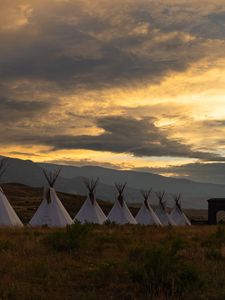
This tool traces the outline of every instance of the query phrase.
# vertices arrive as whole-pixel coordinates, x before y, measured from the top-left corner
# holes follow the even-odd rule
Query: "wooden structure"
[[[213,198],[208,200],[208,223],[211,225],[217,224],[217,213],[220,211],[224,211],[225,213],[225,198]]]

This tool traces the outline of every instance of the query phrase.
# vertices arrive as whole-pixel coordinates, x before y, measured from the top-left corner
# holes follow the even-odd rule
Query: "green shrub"
[[[206,248],[205,254],[206,258],[212,260],[218,260],[216,261],[224,260],[224,258],[222,256],[220,249],[218,249],[214,247],[211,248],[207,249]]]
[[[225,245],[225,226],[223,225],[219,225],[216,227],[216,231],[211,234],[208,236],[206,238],[201,244],[203,247],[211,248],[212,247],[221,247],[224,243]]]
[[[109,261],[100,264],[94,269],[90,271],[90,274],[95,281],[95,284],[102,285],[112,281],[113,279],[114,278],[118,276],[117,271],[118,267],[116,263],[114,262]]]
[[[176,240],[176,242],[169,245],[161,245],[153,246],[147,249],[135,249],[130,252],[129,259],[127,266],[128,272],[130,277],[135,283],[139,284],[145,295],[152,298],[163,294],[165,298],[172,299],[178,298],[190,291],[197,290],[201,287],[201,281],[196,268],[192,263],[186,261],[178,255],[178,250],[182,248],[181,240]]]
[[[14,249],[14,246],[11,241],[7,240],[2,240],[4,239],[0,240],[0,252],[4,252],[11,249]]]
[[[45,239],[45,243],[55,250],[58,251],[66,252],[70,252],[76,250],[86,245],[88,234],[89,233],[91,229],[91,225],[85,224],[87,225],[82,225],[78,223],[75,224],[67,227],[66,230],[62,231],[56,231],[49,233]]]

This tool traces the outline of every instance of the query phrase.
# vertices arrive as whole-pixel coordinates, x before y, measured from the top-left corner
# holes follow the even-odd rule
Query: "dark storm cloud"
[[[0,97],[0,123],[4,124],[14,122],[20,121],[24,121],[26,119],[31,119],[31,121],[34,116],[36,117],[41,113],[46,112],[48,111],[50,107],[50,103],[46,102],[34,101],[25,101],[9,99],[2,97]]]
[[[97,1],[55,1],[51,0],[41,1],[14,0],[6,1],[0,12],[0,112],[1,133],[5,144],[16,145],[46,145],[55,149],[87,149],[101,151],[124,152],[139,156],[174,156],[216,160],[224,159],[212,153],[199,151],[181,141],[170,138],[169,134],[155,126],[153,120],[116,117],[100,118],[91,111],[91,125],[95,123],[104,132],[97,136],[71,134],[72,129],[77,128],[79,113],[73,118],[74,112],[67,112],[79,101],[79,108],[86,105],[82,97],[77,100],[73,100],[73,95],[79,96],[80,90],[95,92],[95,98],[87,101],[105,102],[104,98],[96,96],[99,88],[126,87],[141,86],[158,83],[175,72],[185,71],[190,65],[203,59],[211,63],[224,56],[224,31],[222,1],[220,6],[212,5],[209,0],[203,4],[198,1],[155,1],[151,0]],[[218,120],[216,127],[222,127]],[[211,123],[205,126],[215,126]],[[3,10],[11,5],[10,9]],[[82,129],[86,126],[82,124]]]
[[[9,110],[22,111],[29,112],[42,109],[45,108],[48,104],[42,102],[28,101],[21,101],[4,98],[0,98],[0,104],[1,110],[5,110],[3,109]]]
[[[94,44],[98,44],[100,57],[83,57],[75,52],[72,57],[63,53],[63,49],[58,49],[58,44],[54,44],[55,40],[49,46],[49,41],[35,41],[33,45],[17,47],[17,55],[9,56],[5,55],[4,61],[0,65],[0,77],[4,80],[16,80],[20,79],[37,80],[46,80],[56,82],[67,86],[73,88],[77,85],[82,85],[96,88],[106,86],[123,86],[130,83],[134,80],[137,82],[143,80],[153,81],[158,80],[164,76],[170,71],[184,71],[190,63],[202,57],[202,53],[200,53],[198,42],[186,43],[178,36],[167,41],[152,44],[147,46],[149,52],[156,52],[157,48],[161,48],[162,55],[159,58],[155,57],[146,57],[140,53],[129,53],[129,48],[135,45],[135,47],[141,47],[144,42],[142,38],[132,38],[123,37],[121,41],[117,40],[106,42],[93,41]],[[64,36],[59,34],[59,40],[65,48],[67,43]],[[89,36],[84,35],[81,39],[86,39],[89,43],[94,39]],[[76,36],[77,44],[81,44],[80,37]],[[176,58],[172,52],[176,50],[177,56]],[[49,32],[50,40],[53,33]],[[71,40],[75,40],[72,34]],[[77,31],[74,29],[74,36]],[[64,30],[67,30],[66,25]],[[90,46],[87,43],[86,47]]]
[[[33,144],[46,145],[52,147],[52,150],[73,149],[84,149],[100,151],[108,151],[118,153],[128,153],[139,157],[148,156],[162,156],[181,157],[198,158],[203,160],[224,161],[225,158],[210,152],[204,152],[195,150],[191,147],[168,137],[165,131],[155,126],[153,122],[146,118],[137,120],[138,119],[123,117],[107,117],[98,119],[97,126],[105,131],[101,134],[96,136],[90,135],[82,135],[78,136],[66,135],[44,136],[37,135],[20,135],[17,137],[14,136],[13,141],[18,140],[16,141],[22,144]]]
[[[191,34],[199,38],[208,39],[224,39],[225,35],[224,28],[225,24],[224,19],[225,21],[225,5],[224,1],[219,1],[213,5],[212,1],[204,1],[204,3],[199,1],[181,1],[176,3],[173,1],[169,1],[166,4],[165,1],[148,1],[149,3],[144,3],[152,8],[148,10],[143,9],[142,5],[138,6],[133,15],[140,20],[144,20],[148,21],[151,20],[151,24],[155,27],[159,28],[165,32],[171,32],[175,31],[184,32]]]
[[[72,1],[62,2],[54,6],[50,5],[48,0],[45,7],[50,6],[46,13],[34,5],[32,14],[28,17],[28,24],[15,32],[0,32],[1,43],[0,58],[0,77],[4,80],[16,80],[20,79],[53,81],[71,88],[80,85],[95,88],[106,86],[123,86],[133,81],[137,82],[144,81],[151,82],[160,81],[168,72],[185,70],[190,64],[211,54],[214,50],[208,41],[201,38],[191,38],[186,34],[190,34],[192,23],[188,18],[193,19],[192,13],[202,20],[201,11],[199,14],[180,5],[169,6],[160,4],[156,5],[153,1],[136,1],[130,0],[123,3],[116,2],[113,7],[106,1],[102,1],[102,6],[96,6],[95,11],[88,10],[88,5],[84,0],[77,3]],[[179,13],[187,16],[182,21],[179,17]],[[205,25],[210,26],[211,22],[209,17]],[[197,28],[196,33],[199,25],[194,18]],[[102,13],[102,9],[107,15]]]
[[[209,27],[208,34],[206,34],[207,37],[213,39],[224,39],[225,37],[225,11],[220,11],[222,12],[217,12],[211,13],[206,17],[208,22],[210,26]]]
[[[80,58],[74,54],[73,58],[62,53],[69,47],[66,36],[67,36],[70,29],[65,24],[64,28],[64,32],[55,32],[51,29],[46,28],[46,32],[27,43],[18,43],[17,36],[12,41],[12,48],[17,48],[17,52],[16,55],[7,51],[1,64],[0,75],[4,80],[16,80],[21,79],[50,81],[67,84],[76,84],[76,81],[74,77],[79,75],[78,82],[82,81],[81,79],[84,73],[87,80],[90,75],[93,75],[93,69],[101,66],[102,62],[103,61],[92,58]],[[73,43],[81,44],[81,39],[85,39],[85,35],[80,39],[79,32],[76,37],[77,32],[75,28],[74,31],[70,38]],[[21,37],[22,40],[26,38],[27,32],[25,31]]]
[[[171,166],[163,168],[164,167],[154,168],[140,168],[134,169],[140,171],[152,172],[158,174],[172,174],[172,176],[182,177],[184,178],[191,179],[197,181],[208,182],[212,183],[225,184],[225,164],[223,163],[189,163],[191,164],[186,164],[179,166]]]

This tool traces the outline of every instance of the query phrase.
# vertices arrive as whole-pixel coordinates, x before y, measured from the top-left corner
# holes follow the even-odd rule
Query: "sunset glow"
[[[185,166],[221,164],[225,161],[225,30],[225,1],[163,1],[129,0],[122,1],[95,0],[97,1],[54,0],[38,1],[15,0],[1,2],[0,19],[0,37],[1,41],[0,56],[0,109],[1,155],[43,162],[55,162],[63,164],[80,165],[90,164],[123,169],[139,169],[154,172],[168,176],[180,176],[192,178],[195,168],[190,172]]]

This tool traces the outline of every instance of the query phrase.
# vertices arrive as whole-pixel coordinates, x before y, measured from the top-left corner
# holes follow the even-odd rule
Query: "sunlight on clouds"
[[[40,161],[40,159],[43,161],[49,162],[53,161],[57,161],[63,164],[69,164],[78,165],[82,161],[84,166],[88,163],[96,164],[97,162],[101,165],[107,167],[109,163],[111,166],[125,170],[136,168],[160,167],[164,167],[176,165],[181,165],[184,163],[190,163],[196,161],[192,159],[173,158],[163,157],[160,158],[156,157],[146,157],[138,158],[128,154],[117,154],[110,152],[105,152],[85,150],[71,150],[69,151],[63,150],[59,151],[55,151],[54,153],[51,153],[51,156],[45,155],[38,157],[34,158],[35,161]]]
[[[183,73],[174,73],[165,79],[161,84],[148,86],[135,86],[128,88],[121,89],[117,88],[95,91],[83,91],[77,94],[70,93],[66,96],[60,96],[58,105],[52,107],[47,119],[43,114],[39,127],[44,128],[48,127],[49,133],[56,134],[59,130],[65,133],[75,135],[100,135],[105,131],[95,125],[95,117],[124,115],[133,116],[136,118],[149,117],[155,118],[154,122],[156,126],[164,129],[170,133],[170,137],[192,145],[196,148],[214,149],[217,144],[217,140],[225,133],[225,128],[209,128],[205,126],[204,121],[225,118],[225,103],[223,95],[225,80],[225,72],[222,67],[225,62],[221,62],[221,67],[207,68],[201,67],[201,64],[192,66],[189,70]],[[189,159],[147,157],[137,158],[128,154],[117,154],[86,150],[52,151],[47,147],[34,146],[32,151],[24,147],[9,148],[2,153],[8,153],[14,157],[27,158],[28,156],[35,161],[40,161],[63,160],[63,156],[70,157],[72,161],[87,160],[97,161],[102,164],[109,162],[114,165],[126,169],[137,167],[178,165],[181,163],[188,163],[194,161]],[[35,95],[42,100],[52,98],[52,94],[47,92],[38,92],[38,89],[34,89]],[[219,154],[224,154],[224,145],[218,145],[217,147]],[[53,117],[55,121],[50,127],[49,118]],[[34,119],[32,126],[36,127]]]
[[[126,115],[135,116],[135,118],[150,117],[156,118],[154,122],[156,126],[164,129],[170,133],[170,137],[192,145],[197,149],[214,149],[217,144],[217,140],[225,133],[225,129],[222,127],[216,129],[212,127],[206,127],[204,121],[225,118],[225,103],[223,95],[225,80],[225,72],[222,67],[225,62],[221,62],[219,68],[217,63],[215,68],[203,68],[202,63],[198,65],[194,65],[187,71],[183,73],[174,73],[164,80],[161,84],[141,87],[137,86],[121,89],[116,88],[96,91],[82,91],[76,95],[68,93],[68,95],[59,98],[59,104],[62,103],[60,112],[57,106],[52,108],[51,115],[59,121],[54,122],[51,129],[48,124],[49,114],[47,120],[43,115],[42,128],[48,126],[50,131],[57,133],[58,129],[62,130],[68,134],[78,135],[99,135],[103,133],[103,129],[95,126],[95,117]],[[86,150],[54,151],[48,150],[49,154],[44,154],[40,147],[34,147],[39,156],[31,156],[35,161],[46,160],[56,160],[60,161],[65,155],[75,161],[86,159],[101,162],[99,163],[109,162],[123,168],[155,166],[165,166],[191,162],[194,160],[187,159],[147,157],[137,158],[127,154],[117,154]],[[18,157],[25,158],[27,151],[22,146],[17,152],[26,153]],[[224,145],[217,145],[218,153],[223,154],[224,150]],[[39,95],[45,99],[52,95],[45,92]]]
[[[32,13],[32,7],[30,4],[26,3],[23,1],[12,1],[8,2],[7,0],[7,3],[1,3],[1,9],[4,14],[1,14],[1,11],[0,14],[1,19],[0,22],[0,31],[11,31],[18,30],[22,27],[28,24],[29,20],[29,17]]]
[[[0,85],[0,101],[2,132],[9,137],[0,154],[38,161],[69,161],[75,164],[80,161],[89,163],[93,162],[102,165],[110,165],[123,169],[173,166],[196,162],[191,156],[193,151],[211,152],[225,156],[224,136],[225,132],[225,102],[224,98],[225,86],[225,40],[223,22],[224,1],[220,1],[216,4],[211,1],[173,1],[150,1],[140,0],[111,1],[31,0],[13,0],[1,2],[0,21],[0,31],[2,42],[0,53],[0,62],[2,69]],[[115,148],[113,140],[110,150],[104,148],[104,143],[124,129],[123,124],[130,130],[134,129],[134,140],[142,133],[143,144],[137,142],[126,148],[126,134],[120,136],[123,147]],[[71,144],[76,137],[85,138],[87,149],[97,149],[97,145],[109,151],[76,150],[76,139],[71,149],[64,150],[60,146],[64,135]],[[174,143],[176,148],[169,157],[162,157],[165,153],[156,153],[160,143],[167,143],[172,147]],[[118,124],[110,122],[111,116],[121,120],[121,128],[115,128]],[[94,143],[92,137],[102,135],[104,139]],[[148,128],[141,128],[149,125],[150,134],[145,140],[143,135],[148,134]],[[118,148],[135,154],[119,153]],[[52,137],[52,147],[45,146]],[[176,173],[163,171],[165,175],[170,176]],[[177,158],[178,153],[182,153],[187,156]],[[142,148],[141,158],[137,153]],[[149,151],[149,156],[143,151]],[[153,150],[149,150],[149,144]]]
[[[26,159],[30,159],[36,162],[48,162],[52,163],[56,162],[61,164],[80,165],[97,164],[104,167],[111,167],[126,170],[139,168],[144,170],[148,168],[153,168],[173,166],[181,165],[184,163],[190,163],[196,160],[177,158],[160,157],[162,158],[154,157],[146,157],[138,158],[128,154],[117,154],[110,152],[105,152],[85,150],[69,150],[71,151],[64,150],[51,152],[48,147],[8,147],[2,149],[1,154],[15,158]]]

